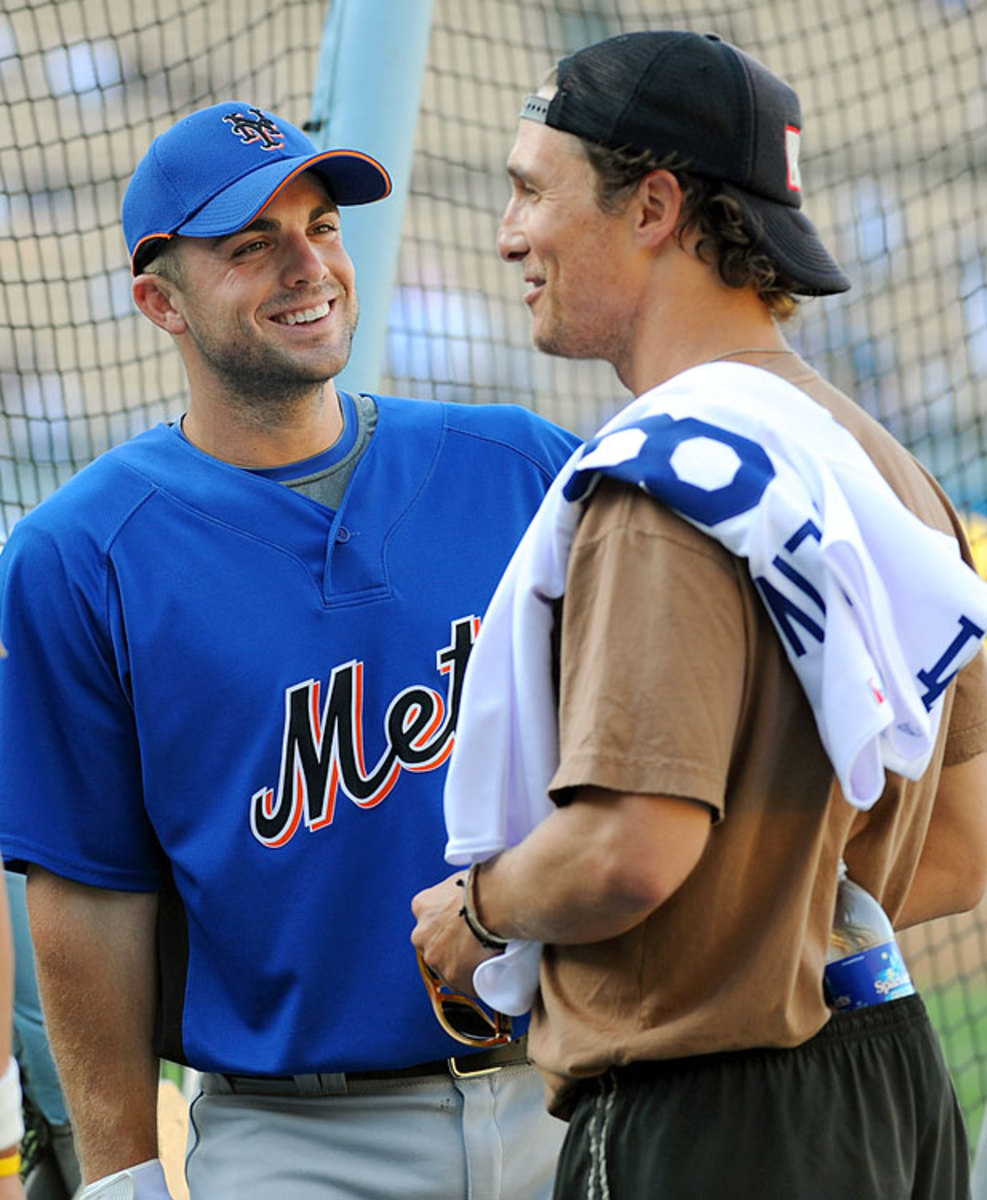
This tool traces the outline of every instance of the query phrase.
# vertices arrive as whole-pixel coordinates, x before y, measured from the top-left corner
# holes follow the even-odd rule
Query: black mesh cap
[[[793,290],[812,296],[846,291],[851,283],[825,248],[810,220],[801,212],[802,192],[798,161],[802,122],[798,97],[790,87],[753,58],[714,35],[681,31],[653,31],[617,35],[562,58],[558,65],[558,88],[553,97],[529,97],[520,115],[605,146],[681,155],[695,172],[721,183],[759,234],[759,245],[793,283]]]

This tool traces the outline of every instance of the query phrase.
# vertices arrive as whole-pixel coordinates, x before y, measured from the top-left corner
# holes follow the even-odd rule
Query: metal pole
[[[347,390],[372,391],[378,386],[385,359],[388,310],[397,269],[404,207],[409,185],[419,105],[430,31],[432,0],[333,0],[326,18],[308,132],[319,149],[340,148],[360,150],[377,158],[390,173],[394,187],[388,199],[366,206],[348,207],[342,211],[343,240],[355,264],[361,312],[349,364],[336,381]]]

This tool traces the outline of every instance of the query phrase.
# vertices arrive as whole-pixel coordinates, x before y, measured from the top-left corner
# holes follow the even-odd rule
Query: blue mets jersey
[[[432,1015],[410,944],[412,894],[447,874],[441,793],[467,657],[492,590],[551,480],[577,444],[574,437],[518,407],[453,405],[378,397],[378,425],[337,511],[198,451],[173,427],[161,426],[105,454],[18,523],[0,560],[0,636],[10,655],[0,665],[0,841],[5,855],[95,887],[160,893],[161,1055],[203,1070],[274,1074],[398,1067],[460,1052]]]

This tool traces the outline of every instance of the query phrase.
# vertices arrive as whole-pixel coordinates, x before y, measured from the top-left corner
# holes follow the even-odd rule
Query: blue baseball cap
[[[186,117],[155,139],[136,169],[127,188],[122,207],[123,227],[134,275],[139,274],[160,250],[162,242],[178,234],[193,237],[223,237],[249,225],[282,189],[301,172],[311,169],[322,178],[334,202],[339,206],[370,203],[388,196],[392,184],[386,169],[368,154],[351,150],[319,151],[304,133],[289,122],[248,104],[231,101],[210,106]]]

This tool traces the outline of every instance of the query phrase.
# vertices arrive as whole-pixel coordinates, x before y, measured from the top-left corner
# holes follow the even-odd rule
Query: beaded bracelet
[[[464,889],[464,903],[458,914],[464,919],[474,937],[486,948],[501,951],[508,945],[508,939],[504,939],[493,933],[484,926],[478,915],[475,902],[475,881],[479,863],[475,863],[470,866],[465,879],[459,878],[456,883]]]

